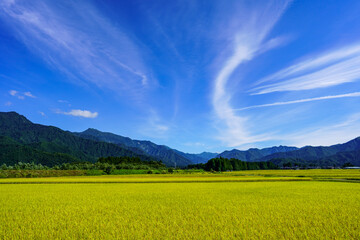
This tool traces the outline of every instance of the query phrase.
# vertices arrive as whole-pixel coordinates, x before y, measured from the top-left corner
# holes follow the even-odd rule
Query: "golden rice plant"
[[[360,184],[339,182],[297,181],[287,181],[283,182],[241,182],[135,183],[55,184],[0,184],[0,239],[360,239]]]

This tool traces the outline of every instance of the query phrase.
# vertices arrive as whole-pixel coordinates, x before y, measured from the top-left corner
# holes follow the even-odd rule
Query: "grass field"
[[[360,239],[360,183],[327,181],[330,177],[334,179],[357,178],[360,174],[358,170],[305,170],[311,172],[285,171],[248,171],[217,174],[173,175],[110,176],[45,178],[25,179],[0,179],[0,239],[243,239]]]

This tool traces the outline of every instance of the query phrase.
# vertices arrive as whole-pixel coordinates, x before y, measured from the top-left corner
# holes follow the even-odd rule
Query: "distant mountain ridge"
[[[315,147],[311,146],[306,146],[297,150],[286,152],[270,154],[260,159],[262,161],[270,161],[274,159],[298,159],[310,164],[314,164],[318,165],[321,161],[323,166],[327,161],[329,165],[330,164],[335,164],[339,165],[343,164],[347,162],[351,163],[355,165],[360,165],[359,159],[357,157],[360,150],[360,137],[354,139],[342,144],[338,144],[330,146],[319,146]]]
[[[360,166],[360,137],[359,137],[342,144],[338,144],[330,146],[319,146],[315,147],[311,146],[307,146],[300,148],[283,146],[260,149],[252,148],[248,150],[244,151],[237,150],[225,151],[216,157],[231,158],[235,158],[244,161],[254,162],[265,161],[270,161],[280,166],[289,163],[295,164],[327,167],[334,166],[341,166],[346,163],[351,163],[349,164]]]
[[[196,164],[199,163],[205,163],[209,160],[216,157],[218,154],[219,153],[204,152],[197,154],[193,154],[181,152],[177,150],[174,149],[174,151],[175,151],[179,154],[190,160],[194,163]]]
[[[80,137],[94,140],[107,142],[115,144],[121,144],[133,148],[139,148],[147,154],[151,156],[156,157],[167,163],[168,166],[186,166],[197,162],[206,162],[208,155],[183,153],[183,152],[170,148],[164,145],[158,145],[150,141],[136,140],[126,137],[107,132],[103,132],[92,128],[90,128],[82,132],[77,132],[72,134]]]
[[[298,149],[297,147],[277,146],[273,147],[260,149],[256,148],[251,148],[247,150],[240,150],[234,149],[230,151],[225,151],[219,154],[217,157],[221,157],[230,159],[233,158],[238,159],[244,161],[253,162],[251,161],[256,161],[264,157],[275,153],[279,153],[293,151]]]

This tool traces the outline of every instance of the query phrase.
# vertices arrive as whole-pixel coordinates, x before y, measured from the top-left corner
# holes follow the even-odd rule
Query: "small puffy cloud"
[[[11,106],[12,104],[13,103],[9,101],[5,103],[5,106]]]
[[[16,96],[18,93],[18,91],[12,90],[10,90],[9,93],[11,96]]]
[[[25,96],[33,98],[36,98],[36,96],[32,95],[31,92],[25,92],[24,95]]]
[[[59,111],[61,110],[56,111],[56,113],[61,114],[74,116],[78,117],[91,118],[96,118],[98,116],[98,112],[93,112],[86,110],[85,110],[74,109],[69,112],[65,112]]]
[[[43,112],[39,111],[39,114],[43,116],[45,116],[47,115]]]
[[[30,92],[25,92],[22,94],[19,92],[15,90],[11,90],[10,89],[9,94],[12,96],[16,97],[21,100],[23,100],[26,98],[24,97],[36,98],[36,96],[35,96]]]

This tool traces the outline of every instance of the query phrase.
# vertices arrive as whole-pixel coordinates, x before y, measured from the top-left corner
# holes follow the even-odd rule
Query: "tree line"
[[[132,157],[124,156],[122,157],[102,157],[98,159],[96,163],[84,162],[80,162],[64,163],[60,165],[56,165],[51,167],[41,164],[31,163],[27,163],[19,162],[13,165],[9,165],[3,164],[0,167],[1,170],[102,170],[106,172],[110,172],[116,169],[141,169],[145,170],[158,169],[166,169],[166,166],[162,162],[158,161],[144,161],[137,157]]]
[[[278,169],[277,165],[271,162],[249,162],[243,161],[233,158],[229,159],[220,157],[221,158],[216,158],[210,159],[207,163],[203,164],[202,163],[198,164],[190,165],[187,167],[190,169],[203,169],[206,171],[228,171],[249,170],[271,169]]]

